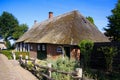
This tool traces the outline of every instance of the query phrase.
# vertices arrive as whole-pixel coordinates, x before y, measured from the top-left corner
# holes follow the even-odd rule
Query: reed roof
[[[16,42],[20,42],[33,43],[43,43],[60,44],[69,44],[74,45],[78,44],[81,40],[92,40],[94,42],[109,42],[108,38],[102,33],[100,32],[96,26],[92,24],[83,16],[76,10],[74,11],[73,11],[63,14],[59,16],[53,17],[42,22],[34,24],[33,27],[20,37]]]

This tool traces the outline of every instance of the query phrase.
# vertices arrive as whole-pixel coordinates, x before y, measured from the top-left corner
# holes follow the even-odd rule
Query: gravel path
[[[15,60],[8,60],[7,57],[2,54],[0,54],[0,80],[39,80],[28,71],[19,66],[19,63]]]

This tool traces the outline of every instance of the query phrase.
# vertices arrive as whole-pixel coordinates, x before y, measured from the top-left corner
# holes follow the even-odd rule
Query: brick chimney
[[[34,20],[34,24],[38,23],[37,22],[37,20]]]
[[[49,19],[53,17],[53,12],[49,12]]]

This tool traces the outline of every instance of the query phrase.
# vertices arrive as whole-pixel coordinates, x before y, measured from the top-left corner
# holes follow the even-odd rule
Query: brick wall
[[[58,55],[59,57],[62,53],[59,52],[58,54],[57,49],[57,47],[61,45],[57,45],[53,44],[55,45],[51,44],[47,44],[47,56],[48,58],[52,57],[53,58],[57,58]]]
[[[65,45],[49,44],[46,44],[46,53],[48,54],[44,54],[48,56],[45,58],[51,58],[55,59],[62,55],[64,53],[60,52],[57,52],[57,47],[61,46],[70,48],[70,53],[67,54],[71,55],[69,57],[73,59],[79,60],[80,58],[80,50],[77,46]],[[37,54],[38,56],[37,51],[37,44],[32,44],[31,42],[30,47],[30,57],[33,58],[37,58]],[[41,53],[43,53],[42,51]]]
[[[72,48],[71,46],[71,53],[70,56],[71,54],[71,59],[81,60],[80,59],[80,49],[77,47],[73,46]]]
[[[31,42],[30,47],[30,57],[33,58],[37,58],[37,44],[32,44]]]
[[[50,58],[48,57],[56,58],[60,56],[61,54],[62,56],[62,52],[60,53],[61,52],[57,52],[57,47],[62,46],[71,48],[70,49],[70,54],[69,52],[70,56],[69,57],[73,59],[79,60],[80,58],[80,49],[79,48],[75,46],[65,45],[59,45],[51,44],[47,44],[47,57]],[[66,54],[66,56],[67,56],[67,55]]]

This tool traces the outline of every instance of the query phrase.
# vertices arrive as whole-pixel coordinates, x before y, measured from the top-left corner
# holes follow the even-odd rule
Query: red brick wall
[[[46,46],[47,58],[51,58],[55,59],[61,55],[62,55],[62,51],[61,53],[59,52],[57,52],[57,47],[62,46],[60,45],[50,44],[46,44]],[[70,58],[78,60],[79,58],[80,60],[80,49],[73,46],[69,46],[70,48]],[[37,58],[37,44],[30,44],[32,47],[32,49],[30,49],[30,57],[33,58]]]
[[[61,45],[59,45],[47,44],[47,57],[50,58],[48,57],[52,58],[50,57],[55,58],[56,58],[62,54],[63,53],[58,53],[57,51],[57,47]]]
[[[80,49],[79,48],[71,47],[71,54],[70,54],[72,59],[80,60]]]
[[[48,57],[52,58],[56,58],[61,55],[62,55],[62,53],[58,53],[57,51],[57,47],[61,45],[59,45],[47,44],[47,57],[50,58]],[[80,49],[78,47],[70,46],[69,45],[70,49],[70,58],[73,59],[79,60],[80,58]]]
[[[33,58],[37,58],[37,44],[32,44],[31,42],[30,47],[30,57]],[[31,48],[32,46],[32,50]]]

